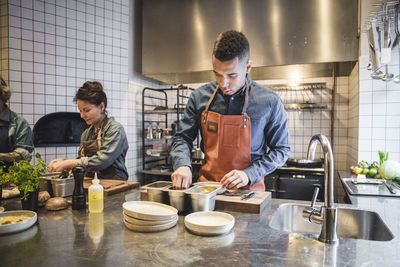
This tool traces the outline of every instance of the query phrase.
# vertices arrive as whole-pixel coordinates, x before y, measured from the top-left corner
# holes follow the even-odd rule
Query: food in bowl
[[[0,222],[0,225],[7,225],[16,223],[30,219],[30,217],[24,216],[6,216],[2,218]]]
[[[209,193],[217,189],[215,188],[217,187],[213,187],[209,186],[208,187],[204,187],[200,188],[199,192],[202,193]]]

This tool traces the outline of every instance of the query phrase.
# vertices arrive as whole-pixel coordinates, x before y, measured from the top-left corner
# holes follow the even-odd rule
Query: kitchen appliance
[[[315,186],[320,186],[320,193],[318,197],[318,201],[324,201],[324,190],[325,186],[324,181],[324,170],[322,167],[322,162],[318,163],[318,161],[312,162],[308,162],[301,160],[290,159],[285,165],[279,168],[274,172],[265,177],[266,192],[267,191],[271,192],[273,198],[278,198],[311,201]],[[293,166],[288,166],[294,162],[299,162],[301,165]]]

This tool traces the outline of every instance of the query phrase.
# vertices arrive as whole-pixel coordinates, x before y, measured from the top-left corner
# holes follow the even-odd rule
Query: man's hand
[[[249,183],[249,179],[247,175],[244,171],[240,170],[233,170],[228,173],[224,175],[220,182],[222,186],[223,187],[229,189],[237,189],[241,187],[247,186]]]
[[[192,174],[191,169],[187,166],[182,166],[175,170],[175,171],[171,176],[174,188],[178,189],[182,189],[187,188],[191,185],[192,181]]]

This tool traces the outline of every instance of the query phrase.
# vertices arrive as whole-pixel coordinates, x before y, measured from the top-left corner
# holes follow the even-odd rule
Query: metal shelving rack
[[[168,164],[168,159],[169,155],[168,151],[159,156],[147,155],[146,151],[153,148],[153,144],[158,142],[160,144],[164,142],[168,144],[169,140],[172,140],[172,137],[159,139],[155,138],[151,139],[147,138],[147,130],[151,124],[155,123],[159,125],[159,128],[164,129],[170,128],[170,124],[175,121],[177,126],[185,107],[190,94],[194,89],[181,85],[180,86],[160,89],[151,88],[147,87],[143,89],[142,94],[142,171],[144,182],[146,182],[148,176],[170,176],[172,173],[171,168]],[[176,103],[171,101],[172,97],[176,100]]]

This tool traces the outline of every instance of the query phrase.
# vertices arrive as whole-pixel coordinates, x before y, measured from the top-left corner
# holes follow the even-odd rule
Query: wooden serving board
[[[140,182],[134,182],[118,180],[106,179],[98,179],[100,180],[100,184],[103,186],[104,190],[104,194],[105,196],[114,194],[125,191],[130,189],[137,188],[140,186]],[[87,190],[92,183],[93,178],[89,178],[85,177],[83,185],[84,185],[84,189]]]
[[[260,213],[271,199],[271,192],[258,191],[254,191],[255,195],[251,198],[246,200],[241,200],[239,196],[216,195],[216,209],[231,211],[235,211],[249,213]]]

